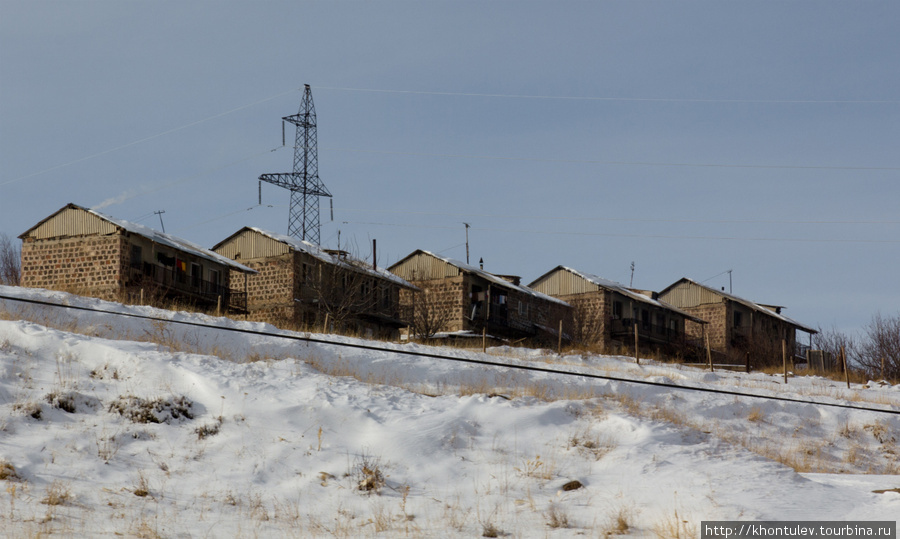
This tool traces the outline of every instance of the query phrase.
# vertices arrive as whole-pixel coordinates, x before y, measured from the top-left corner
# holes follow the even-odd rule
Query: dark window
[[[131,248],[130,265],[133,267],[140,267],[142,262],[142,250],[141,246],[137,245],[132,245]]]
[[[733,327],[737,328],[742,327],[742,313],[740,312],[734,312],[733,315]]]
[[[618,301],[613,301],[613,319],[621,319],[623,311],[623,306],[622,302]]]

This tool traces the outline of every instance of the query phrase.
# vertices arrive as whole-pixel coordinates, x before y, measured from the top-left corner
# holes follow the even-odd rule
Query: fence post
[[[751,352],[747,351],[746,356],[746,372],[748,375],[751,371],[750,360],[750,353]]]
[[[882,380],[885,380],[885,358],[883,355],[881,358],[881,376]]]
[[[140,290],[140,305],[144,305],[144,290],[142,287]]]
[[[486,351],[486,327],[487,326],[483,327],[482,342],[482,350],[484,354]]]
[[[705,326],[704,327],[704,336],[706,347],[708,362],[709,367],[711,372],[713,372],[713,365],[711,355],[711,349],[710,345],[709,336]]]
[[[326,312],[324,322],[323,333],[328,333],[328,329],[329,313]]]
[[[849,372],[847,367],[846,356],[844,346],[841,346],[840,350],[843,369],[844,369],[847,388],[850,389]]]
[[[634,345],[635,349],[634,353],[636,362],[636,364],[640,364],[639,355],[639,342],[638,323],[635,318],[634,329]]]
[[[562,337],[563,326],[563,322],[560,318],[559,325],[558,346],[558,355],[561,355]]]
[[[787,358],[786,346],[786,342],[783,338],[782,343],[783,361],[784,383],[787,384],[788,382]]]
[[[217,311],[216,309],[217,316],[221,316],[222,299],[222,295],[218,295],[217,300]]]

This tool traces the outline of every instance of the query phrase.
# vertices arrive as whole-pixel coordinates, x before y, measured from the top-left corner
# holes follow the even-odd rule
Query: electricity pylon
[[[318,176],[316,124],[316,116],[310,87],[307,83],[298,114],[282,118],[283,122],[288,122],[296,126],[294,151],[293,172],[285,173],[264,174],[259,177],[260,182],[264,181],[290,190],[291,196],[289,215],[288,235],[319,245],[320,241],[319,197],[328,197],[332,196]]]

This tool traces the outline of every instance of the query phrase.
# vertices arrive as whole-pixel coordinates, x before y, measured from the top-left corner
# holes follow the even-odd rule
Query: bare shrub
[[[0,480],[15,481],[20,481],[21,479],[17,473],[13,465],[6,460],[0,459]]]
[[[117,413],[136,423],[168,423],[181,419],[193,419],[192,401],[183,396],[171,397],[167,399],[159,398],[151,400],[132,396],[122,396],[110,403],[108,411]]]
[[[386,485],[386,479],[381,467],[380,458],[372,456],[366,452],[364,452],[356,458],[351,474],[357,484],[357,489],[368,493],[377,492]]]
[[[19,286],[21,283],[21,254],[20,249],[16,243],[4,233],[0,233],[0,285]]]
[[[552,528],[569,528],[570,526],[568,515],[557,503],[551,503],[544,515],[548,526]]]
[[[863,334],[852,356],[854,362],[862,368],[871,379],[882,377],[882,365],[884,366],[883,377],[893,380],[900,380],[900,313],[893,316],[887,316],[877,313],[863,329]]]
[[[68,485],[59,480],[54,480],[48,488],[45,498],[41,500],[41,503],[53,506],[62,505],[71,500],[72,495]]]
[[[198,436],[198,441],[214,435],[218,434],[221,427],[223,423],[223,416],[218,416],[215,422],[211,424],[204,425],[195,429],[195,432]]]

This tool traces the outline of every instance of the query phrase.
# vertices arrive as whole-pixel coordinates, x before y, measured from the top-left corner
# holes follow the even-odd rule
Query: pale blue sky
[[[323,202],[322,244],[351,243],[364,256],[377,237],[379,264],[387,266],[419,247],[465,260],[465,222],[470,223],[471,260],[496,273],[521,275],[526,284],[560,263],[628,284],[633,260],[635,287],[660,290],[683,276],[727,289],[730,268],[734,293],[758,302],[785,305],[787,315],[807,325],[855,330],[877,313],[900,312],[900,91],[900,1],[635,0],[607,1],[385,1],[351,2],[105,1],[61,2],[0,0],[0,231],[14,237],[69,202],[102,208],[109,215],[160,228],[155,211],[164,210],[165,230],[210,248],[246,224],[286,233],[288,192],[264,185],[262,207],[256,207],[259,174],[291,171],[291,149],[281,147],[281,117],[297,113],[303,84],[311,84],[318,118],[320,176],[334,196],[334,222]]]

